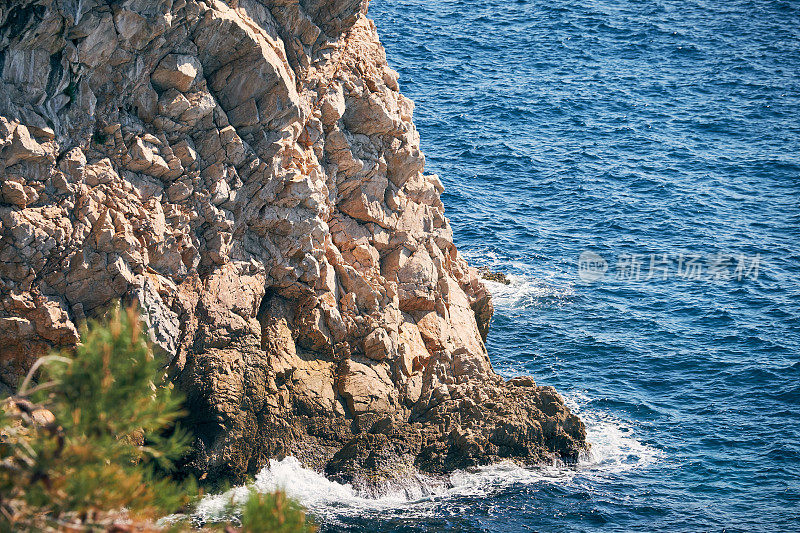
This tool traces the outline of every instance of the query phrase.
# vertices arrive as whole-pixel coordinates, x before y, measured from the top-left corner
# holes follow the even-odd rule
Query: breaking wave
[[[225,518],[231,509],[244,502],[251,488],[263,493],[281,489],[311,511],[322,522],[335,523],[338,517],[417,517],[434,515],[442,504],[455,499],[485,498],[513,486],[545,483],[570,484],[578,478],[594,479],[612,476],[618,473],[645,467],[656,461],[660,455],[657,450],[637,440],[631,426],[607,414],[596,412],[580,412],[579,401],[569,401],[572,409],[580,414],[587,426],[588,439],[592,444],[592,450],[574,466],[555,465],[527,468],[509,462],[455,472],[441,477],[418,474],[370,491],[360,491],[348,484],[341,484],[327,479],[324,475],[306,468],[294,457],[270,461],[250,485],[237,487],[223,493],[206,497],[197,505],[194,518],[201,523]]]
[[[506,277],[508,284],[486,279],[482,280],[491,294],[495,307],[516,310],[534,308],[555,303],[564,303],[570,301],[575,295],[572,279],[573,273],[552,265],[544,272],[532,273],[530,266],[520,261],[514,261],[507,257],[501,257],[494,250],[479,249],[464,249],[461,254],[472,265],[503,273]]]
[[[574,290],[571,284],[560,285],[550,281],[528,276],[512,274],[507,276],[509,284],[488,280],[483,280],[492,296],[494,305],[499,308],[515,309],[514,310],[538,307],[544,304],[561,303],[568,301],[575,296]]]

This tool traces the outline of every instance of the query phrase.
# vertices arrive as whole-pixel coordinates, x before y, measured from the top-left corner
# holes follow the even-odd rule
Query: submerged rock
[[[171,377],[186,392],[196,449],[188,468],[237,481],[264,466],[269,458],[293,455],[308,465],[345,480],[390,477],[409,468],[438,473],[509,457],[531,463],[558,458],[573,461],[585,446],[585,429],[552,388],[536,386],[530,378],[505,381],[493,373],[484,343],[492,313],[491,299],[477,272],[457,252],[440,197],[443,188],[437,176],[425,174],[411,102],[398,92],[397,74],[389,68],[365,0],[120,1],[113,4],[59,0],[15,0],[0,8],[0,237],[0,384],[12,389],[34,359],[52,348],[74,345],[78,340],[75,324],[98,313],[116,299],[139,302],[152,339],[167,356]]]
[[[506,274],[502,272],[498,272],[492,271],[487,267],[481,267],[479,270],[482,279],[496,282],[501,283],[505,285],[510,285],[511,283]]]

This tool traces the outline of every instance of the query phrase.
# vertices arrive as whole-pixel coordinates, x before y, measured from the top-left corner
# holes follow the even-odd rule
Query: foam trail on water
[[[568,284],[558,286],[550,282],[533,277],[512,274],[506,276],[510,283],[506,284],[484,279],[483,281],[492,296],[494,305],[499,308],[520,309],[535,307],[543,302],[566,301],[575,295],[573,287]]]
[[[603,411],[588,410],[584,411],[580,405],[589,401],[585,396],[579,395],[575,397],[565,397],[565,402],[573,413],[577,414],[585,422],[587,433],[587,441],[591,443],[591,449],[587,457],[578,462],[577,470],[596,476],[603,476],[646,467],[657,461],[661,456],[661,452],[651,446],[644,444],[635,438],[633,428],[627,423]]]
[[[309,509],[318,519],[335,522],[337,517],[354,516],[366,517],[427,516],[434,514],[441,503],[456,498],[481,498],[490,496],[512,485],[530,485],[540,483],[569,483],[577,477],[596,479],[647,466],[659,459],[658,451],[640,442],[634,437],[632,428],[623,422],[605,413],[589,411],[582,412],[576,400],[567,400],[571,408],[580,415],[587,425],[588,440],[592,443],[592,451],[575,466],[555,465],[527,468],[511,463],[501,463],[452,473],[448,476],[435,477],[417,474],[399,482],[390,483],[371,491],[360,491],[347,484],[341,484],[330,480],[321,474],[303,467],[297,459],[291,457],[281,460],[273,460],[258,474],[250,487],[240,486],[221,494],[206,497],[196,506],[195,517],[201,521],[220,519],[225,517],[231,503],[235,506],[244,502],[251,487],[260,492],[270,492],[280,489]]]
[[[417,474],[401,482],[392,483],[371,491],[358,491],[349,484],[341,484],[327,479],[324,475],[306,468],[294,457],[288,457],[282,460],[272,460],[256,477],[253,485],[237,487],[222,494],[205,497],[198,505],[193,515],[202,522],[225,518],[231,503],[238,507],[245,501],[251,488],[261,492],[270,492],[281,490],[310,510],[317,518],[330,521],[339,516],[362,516],[379,515],[383,517],[411,514],[415,516],[429,515],[437,507],[439,501],[460,488],[448,482],[447,477],[437,478]]]
[[[479,249],[466,249],[461,251],[462,256],[472,265],[482,267],[505,274],[509,284],[483,279],[484,283],[492,295],[495,307],[516,310],[536,307],[544,303],[561,302],[567,301],[575,296],[572,280],[572,272],[564,271],[554,267],[549,269],[545,272],[532,273],[530,264],[512,259],[508,257],[501,257],[495,250]]]

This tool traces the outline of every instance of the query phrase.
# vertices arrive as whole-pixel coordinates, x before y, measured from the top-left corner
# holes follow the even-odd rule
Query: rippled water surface
[[[800,4],[793,1],[695,1],[373,0],[370,9],[404,94],[413,99],[429,172],[439,174],[447,189],[443,199],[460,249],[474,263],[510,273],[511,285],[491,284],[497,308],[487,346],[495,369],[505,375],[528,374],[561,390],[587,423],[594,455],[576,469],[523,470],[505,465],[456,474],[449,480],[416,479],[376,495],[362,495],[301,469],[291,458],[271,466],[257,481],[265,488],[283,486],[309,506],[328,530],[368,531],[457,529],[468,531],[797,531],[800,527],[800,79]],[[578,256],[589,249],[609,262],[605,279],[589,283],[579,277]],[[734,257],[726,268],[678,275],[678,261],[696,254],[706,270],[714,257]],[[625,257],[638,257],[642,264],[638,275],[625,269]],[[668,261],[647,280],[653,254]],[[744,259],[750,275],[736,274],[739,259]]]

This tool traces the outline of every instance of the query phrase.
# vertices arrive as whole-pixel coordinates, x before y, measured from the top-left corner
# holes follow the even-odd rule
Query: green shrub
[[[57,529],[77,520],[82,530],[105,529],[125,509],[132,519],[151,520],[185,507],[199,493],[193,480],[180,483],[169,477],[174,461],[188,451],[189,435],[175,425],[183,415],[180,396],[172,388],[141,329],[139,317],[134,311],[113,309],[105,322],[91,322],[82,333],[82,341],[72,355],[50,355],[39,360],[35,366],[41,369],[40,384],[30,389],[26,378],[17,396],[0,399],[0,531],[38,531],[48,528]],[[280,492],[265,495],[252,491],[241,511],[241,532],[301,533],[317,531],[300,506]],[[187,517],[167,529],[171,531],[191,530]]]
[[[317,530],[316,526],[307,518],[303,509],[295,502],[287,497],[283,492],[267,493],[260,493],[252,489],[250,494],[241,511],[241,533],[298,533],[313,532]]]
[[[91,323],[82,333],[82,342],[71,357],[49,357],[41,367],[40,385],[28,393],[24,382],[18,396],[4,399],[0,413],[0,530],[35,530],[75,518],[88,525],[108,511],[126,509],[133,517],[146,519],[172,512],[188,502],[197,489],[192,482],[178,483],[163,474],[188,450],[189,435],[174,425],[182,415],[181,399],[164,380],[162,366],[154,358],[135,311],[120,312],[112,310],[106,323]]]

